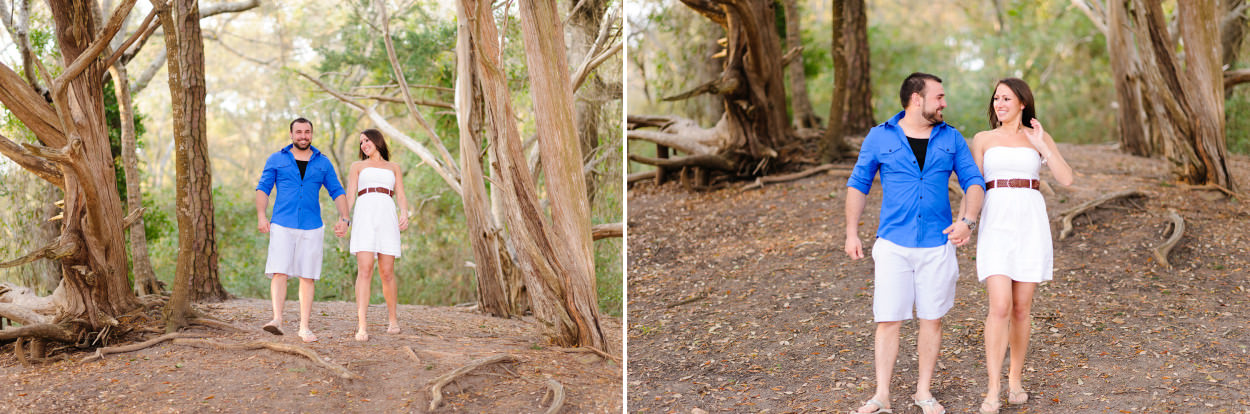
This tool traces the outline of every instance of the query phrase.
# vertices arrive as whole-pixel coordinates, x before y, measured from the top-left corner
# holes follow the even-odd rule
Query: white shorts
[[[875,266],[873,313],[876,322],[888,322],[912,319],[913,304],[915,309],[915,316],[921,319],[932,320],[940,319],[953,307],[959,270],[954,245],[949,242],[942,246],[927,248],[907,248],[879,237],[873,246],[872,255]]]
[[[266,275],[272,278],[274,274],[278,274],[316,280],[320,278],[323,258],[324,226],[314,229],[307,230],[293,229],[270,223],[268,255],[265,271]]]

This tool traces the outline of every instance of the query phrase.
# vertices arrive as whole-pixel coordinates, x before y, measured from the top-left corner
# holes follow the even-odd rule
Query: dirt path
[[[843,252],[845,176],[823,175],[746,192],[730,189],[693,194],[672,183],[658,188],[646,182],[629,190],[629,328],[628,407],[630,412],[847,412],[872,395],[872,260],[850,261]],[[1250,412],[1250,215],[1245,201],[1230,201],[1213,192],[1182,189],[1171,183],[1165,162],[1124,156],[1107,146],[1060,146],[1078,173],[1077,184],[1047,198],[1052,218],[1069,207],[1109,192],[1134,189],[1148,193],[1148,199],[1097,210],[1077,222],[1073,237],[1055,242],[1055,280],[1040,286],[1036,292],[1031,348],[1026,364],[1025,385],[1034,398],[1025,406],[1004,406],[1003,413]],[[987,297],[975,275],[974,246],[960,248],[961,275],[955,308],[945,317],[944,340],[933,392],[951,413],[976,412],[985,388],[983,328]],[[920,412],[909,400],[916,382],[915,323],[904,323],[901,351],[892,384],[894,412]],[[1167,209],[1175,209],[1186,221],[1186,235],[1169,257],[1175,269],[1162,268],[1149,251],[1167,237]],[[874,241],[880,202],[879,185],[870,196],[861,233],[867,247]],[[1238,155],[1231,164],[1238,183],[1250,188],[1250,160]]]
[[[385,306],[375,305],[370,308],[370,342],[355,342],[355,303],[345,302],[318,302],[314,308],[312,327],[321,339],[307,347],[362,378],[353,380],[341,379],[304,357],[264,350],[231,351],[165,343],[141,351],[108,356],[103,361],[79,363],[89,353],[71,353],[74,360],[27,367],[16,362],[11,344],[4,347],[0,360],[0,412],[43,413],[92,412],[162,413],[177,412],[369,412],[380,413],[425,412],[430,400],[430,381],[476,359],[507,353],[516,356],[519,362],[492,365],[476,370],[444,388],[441,412],[544,412],[551,403],[546,395],[548,377],[562,383],[566,396],[564,412],[593,413],[621,412],[622,405],[621,366],[592,354],[560,351],[545,345],[533,322],[492,318],[462,309],[404,305],[400,307],[401,335],[385,335]],[[302,345],[296,333],[298,302],[287,301],[285,336],[273,336],[258,329],[270,316],[268,300],[240,299],[201,308],[212,315],[251,331],[232,334],[197,327],[190,331],[207,334],[215,341],[226,343],[269,341]],[[620,321],[608,318],[605,323],[610,342],[621,343]],[[420,361],[414,360],[404,348],[411,347]],[[620,348],[609,351],[619,358]]]

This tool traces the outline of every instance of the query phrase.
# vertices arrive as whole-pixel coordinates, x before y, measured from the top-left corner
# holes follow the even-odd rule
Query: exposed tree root
[[[72,343],[76,342],[76,338],[74,334],[62,325],[46,323],[39,323],[41,324],[26,325],[19,327],[8,327],[0,331],[0,340],[14,339],[19,337],[45,339],[59,342]]]
[[[404,348],[408,356],[417,364],[421,364],[421,360],[416,354],[414,350],[409,346],[404,346]]]
[[[666,168],[698,167],[729,172],[735,172],[734,166],[728,160],[721,156],[709,154],[707,155],[692,155],[683,157],[669,158],[659,158],[647,157],[634,154],[629,154],[629,160],[649,165]]]
[[[442,388],[455,379],[477,368],[494,363],[518,361],[516,357],[510,354],[500,354],[493,356],[473,361],[468,364],[436,378],[430,390],[431,396],[431,401],[427,411],[435,411],[441,403],[442,399]]]
[[[593,353],[605,359],[613,361],[619,365],[621,364],[621,360],[597,348],[588,346],[586,347],[569,348],[563,347],[553,347],[552,349],[564,352],[573,353]]]
[[[650,170],[642,172],[630,174],[627,179],[627,184],[631,185],[638,181],[653,179],[657,176],[659,170]]]
[[[759,177],[752,183],[743,187],[742,191],[762,188],[764,184],[768,184],[792,181],[807,177],[821,172],[833,170],[832,174],[836,174],[849,176],[851,172],[849,169],[835,170],[836,166],[832,164],[825,164],[799,172],[774,176],[767,176]]]
[[[1086,213],[1101,205],[1115,200],[1132,198],[1137,197],[1146,197],[1146,194],[1138,190],[1128,190],[1105,195],[1096,199],[1091,200],[1081,204],[1060,214],[1055,220],[1062,222],[1062,228],[1058,238],[1061,240],[1069,236],[1073,230],[1073,219]]]
[[[1188,190],[1203,190],[1218,191],[1224,193],[1226,196],[1239,199],[1244,198],[1239,194],[1223,186],[1216,184],[1192,185],[1186,184],[1182,187]]]
[[[547,395],[552,395],[552,401],[551,405],[546,412],[546,414],[554,414],[558,413],[564,404],[565,398],[564,388],[562,384],[552,379],[547,379],[547,385],[549,393],[543,397],[545,399]]]
[[[264,349],[304,356],[321,366],[336,374],[339,378],[348,379],[359,379],[359,376],[351,372],[344,367],[327,361],[321,357],[314,351],[303,346],[260,341],[238,344],[230,344],[201,339],[176,338],[173,343],[182,345],[201,346],[206,346],[229,350],[251,350]]]
[[[1168,216],[1171,220],[1172,234],[1163,244],[1153,249],[1153,255],[1157,262],[1166,267],[1171,267],[1168,257],[1169,253],[1182,238],[1185,228],[1184,219],[1174,210],[1169,210]]]
[[[107,355],[133,352],[151,347],[165,341],[180,338],[199,338],[204,336],[200,334],[186,333],[172,333],[156,337],[143,342],[123,346],[109,347],[104,347],[96,349],[96,353],[83,359],[81,363],[91,362],[102,359]]]
[[[249,332],[246,330],[235,326],[226,322],[211,318],[202,315],[198,317],[191,318],[187,321],[193,325],[199,325],[218,329],[233,332]]]

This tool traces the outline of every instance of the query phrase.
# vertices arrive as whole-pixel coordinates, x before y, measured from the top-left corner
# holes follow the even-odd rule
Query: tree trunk
[[[1111,69],[1118,99],[1117,119],[1121,149],[1130,154],[1138,156],[1149,156],[1155,153],[1155,144],[1148,138],[1153,135],[1149,132],[1151,124],[1141,119],[1145,114],[1145,100],[1142,94],[1143,90],[1141,69],[1142,63],[1137,49],[1133,43],[1131,29],[1109,30],[1106,34]],[[1107,3],[1107,28],[1127,28],[1129,24],[1124,0],[1114,0]]]
[[[507,318],[513,315],[514,305],[509,294],[510,288],[502,270],[499,253],[500,245],[497,230],[492,219],[479,153],[481,140],[477,134],[479,125],[474,123],[480,116],[474,109],[473,91],[477,80],[472,70],[476,64],[469,25],[464,3],[457,1],[457,46],[456,107],[460,138],[460,160],[462,197],[469,237],[475,260],[475,271],[478,288],[478,303],[482,311],[493,316]]]
[[[179,231],[179,256],[177,261],[173,292],[165,311],[167,332],[173,332],[187,325],[186,318],[191,316],[190,302],[204,300],[218,301],[228,297],[217,277],[217,259],[211,185],[211,169],[208,158],[205,131],[206,121],[203,42],[199,24],[199,11],[195,0],[177,0],[170,6],[157,5],[166,40],[168,81],[173,104],[174,135],[177,148],[176,157],[177,216]]]
[[[825,162],[841,159],[850,149],[844,137],[864,134],[874,125],[871,98],[869,52],[867,29],[866,9],[863,0],[833,0],[832,42],[835,78],[829,117],[830,121],[821,142],[819,150],[821,160]]]
[[[574,120],[574,105],[561,20],[555,0],[521,0],[519,6],[537,129],[544,132],[539,135],[539,145],[548,196],[551,207],[551,225],[555,260],[564,285],[563,306],[577,325],[575,344],[603,349],[606,341],[600,325],[591,234],[591,217],[583,171],[583,157]]]
[[[109,69],[114,82],[121,124],[121,137],[123,165],[125,175],[127,194],[127,211],[132,211],[143,207],[140,176],[137,167],[136,142],[132,103],[127,72],[124,64],[118,60]],[[128,230],[130,240],[132,272],[134,276],[133,289],[137,295],[159,294],[162,290],[154,273],[148,254],[143,216],[141,215]]]
[[[1109,2],[1106,13],[1108,47],[1111,51],[1111,62],[1120,99],[1117,119],[1120,126],[1122,147],[1130,153],[1143,156],[1162,155],[1172,163],[1174,175],[1181,181],[1192,184],[1217,184],[1235,190],[1225,161],[1227,154],[1224,129],[1223,78],[1219,25],[1211,24],[1210,17],[1219,15],[1215,0],[1185,2],[1177,6],[1176,21],[1185,47],[1183,57],[1176,50],[1176,41],[1169,32],[1165,14],[1159,0],[1126,0]]]
[[[591,53],[601,26],[609,23],[604,21],[604,15],[607,8],[607,0],[586,0],[568,2],[571,14],[568,16],[570,41],[569,48],[569,59],[576,65],[592,57]],[[578,140],[582,154],[591,154],[599,145],[600,124],[602,124],[600,110],[602,106],[596,97],[603,93],[604,83],[600,77],[592,76],[587,78],[585,85],[576,91],[575,112]],[[587,174],[585,178],[588,199],[593,199],[595,192],[595,181],[593,175]]]
[[[803,53],[798,53],[788,64],[791,89],[791,100],[792,126],[796,128],[820,128],[821,119],[815,114],[810,101],[807,89]],[[802,47],[802,43],[800,35],[800,11],[796,0],[783,0],[786,29],[786,47],[790,50]]]
[[[45,256],[60,259],[62,279],[55,300],[59,308],[58,322],[73,319],[87,322],[81,329],[99,330],[115,322],[114,318],[135,308],[139,304],[129,286],[121,224],[123,215],[117,190],[112,157],[104,113],[102,73],[104,68],[98,57],[99,49],[90,49],[101,33],[112,36],[121,19],[112,19],[107,29],[101,30],[89,3],[65,0],[48,1],[55,25],[56,37],[66,69],[53,85],[63,85],[62,92],[52,95],[57,107],[51,106],[6,66],[0,65],[0,80],[4,86],[0,101],[20,121],[34,132],[44,147],[34,148],[37,156],[56,163],[59,175],[47,174],[46,166],[32,157],[16,157],[10,152],[4,153],[27,170],[46,172],[36,174],[64,188],[65,200],[61,234],[58,241],[60,254]],[[120,14],[128,13],[134,2],[128,1],[117,7]],[[73,65],[81,56],[86,64]]]
[[[556,248],[538,201],[538,192],[527,164],[499,56],[498,31],[493,19],[468,19],[475,59],[474,70],[481,84],[487,118],[489,147],[496,161],[492,165],[501,195],[504,215],[511,241],[510,246],[515,249],[514,259],[518,270],[523,276],[534,314],[547,330],[553,342],[559,345],[578,345],[579,327],[563,304],[567,294],[555,253]],[[459,0],[467,16],[493,16],[490,2],[472,0]],[[566,76],[562,89],[567,92],[569,87]],[[536,83],[530,90],[539,90],[540,84]],[[523,4],[522,10],[530,6]],[[574,142],[571,148],[578,148]],[[584,200],[584,191],[580,199]]]

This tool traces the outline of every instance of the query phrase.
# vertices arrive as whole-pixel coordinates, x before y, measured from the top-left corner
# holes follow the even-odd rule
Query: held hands
[[[337,237],[342,238],[346,233],[348,227],[348,223],[342,220],[337,220],[334,228],[334,232]]]
[[[949,241],[957,246],[962,246],[970,240],[972,232],[967,223],[958,220],[943,230],[943,234],[947,234]]]
[[[270,229],[269,220],[263,216],[258,217],[258,222],[257,229],[262,233],[269,233]]]
[[[405,214],[400,214],[398,219],[399,221],[398,223],[400,231],[405,231],[409,224],[408,219],[406,212]]]

